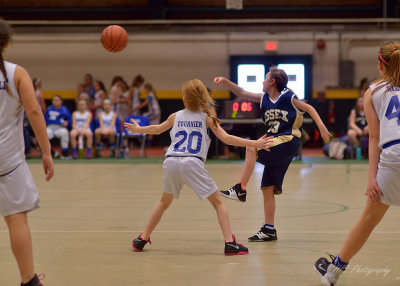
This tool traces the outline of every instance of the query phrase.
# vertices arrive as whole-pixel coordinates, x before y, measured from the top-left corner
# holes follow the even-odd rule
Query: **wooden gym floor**
[[[30,223],[33,236],[36,271],[47,274],[43,284],[52,286],[134,285],[321,285],[313,267],[314,261],[328,251],[336,255],[346,235],[361,213],[365,202],[364,194],[367,181],[367,164],[292,164],[286,176],[283,195],[277,197],[277,213],[276,224],[279,238],[278,242],[248,243],[247,238],[258,230],[263,222],[262,194],[257,190],[262,174],[262,166],[258,165],[248,186],[248,200],[245,204],[226,200],[233,230],[239,241],[249,247],[250,255],[225,258],[223,254],[223,240],[214,211],[208,201],[200,201],[191,190],[186,187],[182,190],[181,199],[174,202],[152,236],[153,245],[146,245],[144,253],[136,253],[131,250],[130,243],[143,229],[150,212],[161,195],[161,164],[139,164],[97,163],[93,160],[85,163],[56,163],[56,175],[50,183],[43,181],[42,168],[37,162],[29,164],[41,195],[41,209],[30,214]],[[400,229],[399,225],[400,209],[392,207],[363,249],[353,260],[338,285],[400,285]],[[0,226],[0,285],[10,286],[19,285],[19,277],[15,261],[10,250],[7,230],[4,221]],[[220,188],[228,188],[239,178],[241,163],[209,163],[206,167]]]

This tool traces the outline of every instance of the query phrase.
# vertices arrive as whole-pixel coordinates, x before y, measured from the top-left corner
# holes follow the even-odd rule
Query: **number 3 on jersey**
[[[390,101],[387,109],[385,115],[388,120],[393,120],[391,119],[397,118],[397,123],[400,127],[400,104],[399,99],[395,94],[391,99]]]
[[[279,129],[280,123],[281,122],[274,120],[276,121],[272,121],[268,122],[268,125],[271,126],[267,132],[270,133],[277,133]]]
[[[181,130],[175,134],[175,138],[182,137],[174,146],[174,152],[186,152],[186,148],[189,153],[193,154],[197,154],[199,153],[201,149],[202,135],[201,133],[197,131],[193,131],[188,135],[186,131],[185,130]],[[192,148],[193,144],[193,140],[197,140],[197,144],[195,144],[196,148],[194,149]],[[187,142],[186,147],[182,146]]]

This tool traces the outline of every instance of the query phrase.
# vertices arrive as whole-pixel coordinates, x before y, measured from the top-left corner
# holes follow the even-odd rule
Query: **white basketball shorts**
[[[202,160],[195,157],[169,157],[164,160],[163,167],[163,181],[162,185],[164,193],[173,194],[175,199],[177,199],[184,184],[185,184],[192,188],[199,197],[201,199],[206,199],[219,189],[205,168]]]
[[[378,185],[382,191],[385,196],[381,196],[381,202],[385,204],[390,205],[400,206],[400,143],[389,147],[382,150],[380,157],[380,161],[378,166],[377,181]]]
[[[28,212],[38,208],[40,202],[38,193],[31,173],[26,161],[25,161],[19,165],[12,171],[8,173],[0,175],[0,214],[3,216],[8,216],[23,212]]]

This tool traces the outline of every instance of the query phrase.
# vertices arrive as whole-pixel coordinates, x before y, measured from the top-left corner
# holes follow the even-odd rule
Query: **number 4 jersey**
[[[380,82],[373,83],[370,87],[373,92],[372,97],[373,104],[379,120],[380,124],[380,136],[379,147],[383,148],[385,144],[396,140],[400,140],[400,87],[396,86],[390,87],[386,82],[378,81]]]
[[[287,137],[286,141],[290,141],[293,136],[299,138],[301,137],[301,133],[300,128],[302,124],[303,116],[304,112],[297,109],[293,104],[293,99],[298,97],[289,89],[284,89],[275,101],[271,100],[267,92],[263,96],[260,105],[261,116],[267,128],[267,135],[277,137]]]
[[[200,158],[204,161],[206,160],[208,150],[210,142],[210,139],[207,133],[207,128],[206,123],[207,115],[203,112],[200,111],[194,112],[187,109],[177,111],[174,124],[170,132],[171,140],[171,144],[167,151],[166,156],[188,156]]]

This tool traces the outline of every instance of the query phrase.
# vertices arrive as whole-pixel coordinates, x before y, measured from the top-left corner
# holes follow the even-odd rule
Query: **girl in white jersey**
[[[39,198],[30,170],[25,161],[24,154],[23,131],[22,133],[24,109],[26,113],[41,148],[43,165],[46,181],[50,180],[54,173],[50,146],[43,114],[36,97],[31,78],[25,69],[21,67],[3,60],[3,53],[10,40],[10,27],[0,18],[0,159],[0,213],[4,217],[9,230],[12,251],[17,261],[22,281],[21,285],[38,286],[42,285],[34,271],[31,235],[27,219],[27,213],[39,207]]]
[[[160,122],[161,116],[161,112],[156,93],[151,83],[147,83],[144,85],[144,89],[147,94],[147,97],[140,106],[139,110],[147,106],[148,106],[148,112],[144,113],[143,115],[148,117],[149,119],[150,124],[154,125],[155,124],[159,124]],[[149,134],[146,145],[150,146],[154,136],[152,133],[150,136]]]
[[[227,134],[219,125],[219,120],[210,115],[209,104],[216,105],[209,95],[203,83],[197,79],[188,81],[184,84],[182,90],[185,109],[172,114],[162,124],[141,127],[133,119],[131,124],[125,122],[125,127],[135,133],[159,134],[171,128],[171,144],[166,154],[166,158],[163,164],[163,192],[161,200],[157,203],[143,232],[132,243],[134,250],[141,252],[146,243],[150,241],[150,235],[160,220],[164,212],[170,205],[174,198],[178,198],[182,187],[185,183],[192,188],[201,199],[208,199],[217,212],[217,217],[225,239],[225,255],[231,255],[248,254],[248,249],[242,245],[237,243],[235,237],[232,233],[227,209],[216,185],[204,166],[210,141],[207,132],[207,128],[211,129],[216,136],[225,143],[238,146],[251,146],[265,149],[271,140],[265,136],[257,140],[248,140]]]
[[[73,159],[78,159],[77,140],[77,136],[80,141],[86,138],[87,151],[86,152],[86,158],[88,159],[92,158],[92,154],[93,134],[90,128],[90,126],[92,119],[92,115],[87,109],[87,104],[85,100],[80,100],[78,103],[78,110],[73,113],[72,118],[72,128],[73,128],[70,132],[70,138],[72,150],[72,155]],[[83,149],[83,145],[78,147]]]
[[[41,108],[43,113],[47,112],[46,111],[46,106],[44,98],[44,96],[41,90],[42,88],[42,83],[40,79],[39,78],[35,78],[33,81],[33,83],[37,99]]]
[[[110,148],[110,156],[113,157],[115,156],[115,137],[117,133],[116,126],[116,120],[117,116],[115,112],[111,110],[111,102],[109,99],[105,99],[103,106],[103,110],[100,114],[99,119],[99,127],[95,130],[96,150],[96,157],[101,157],[102,143],[102,138],[109,138]]]
[[[368,183],[366,192],[367,200],[365,208],[361,216],[350,232],[341,249],[336,257],[330,256],[334,260],[330,263],[326,258],[322,257],[316,261],[314,268],[321,276],[321,280],[325,286],[335,285],[339,277],[346,268],[350,260],[362,247],[377,224],[380,222],[390,205],[400,206],[400,41],[389,41],[381,45],[378,52],[378,69],[381,77],[371,84],[364,96],[364,109],[369,128],[369,168]]]
[[[143,76],[139,74],[133,80],[131,86],[129,90],[129,96],[128,100],[129,112],[130,115],[140,115],[140,87],[144,84],[144,80]]]
[[[95,91],[93,103],[93,107],[95,111],[94,114],[95,117],[98,118],[102,110],[104,100],[106,99],[106,91],[103,82],[96,80],[94,83],[94,89]]]

